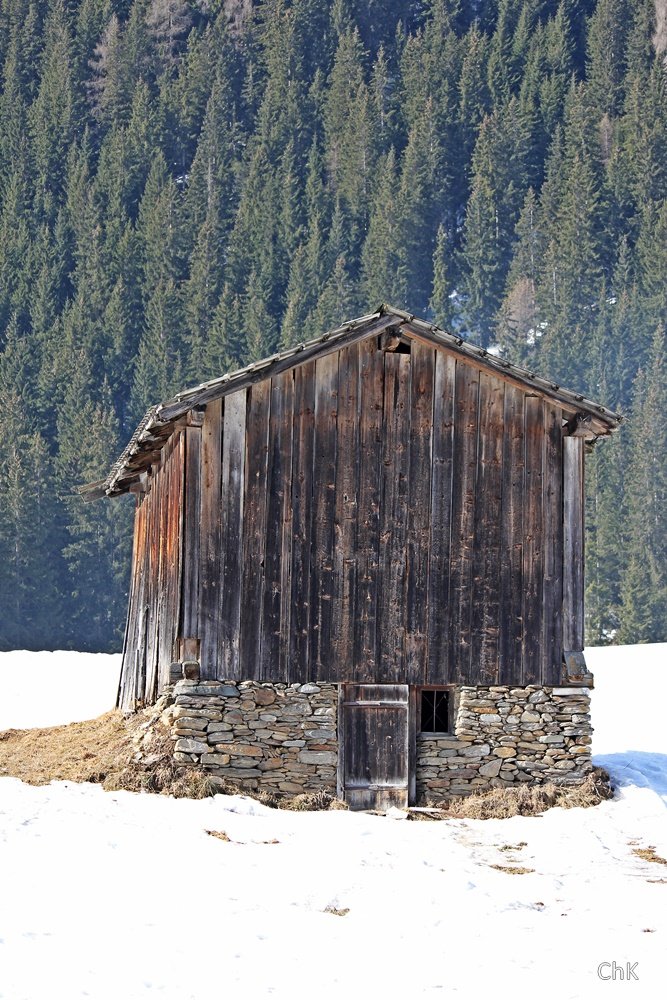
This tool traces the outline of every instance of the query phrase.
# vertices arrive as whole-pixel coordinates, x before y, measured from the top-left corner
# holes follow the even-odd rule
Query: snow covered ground
[[[121,660],[120,654],[94,654],[78,652],[30,652],[21,650],[0,653],[0,731],[10,728],[34,728],[54,726],[93,718],[115,707]],[[60,684],[64,676],[67,680],[66,684]]]
[[[653,1000],[666,996],[667,866],[638,858],[632,850],[651,847],[667,858],[667,741],[662,737],[667,645],[591,650],[588,661],[596,675],[594,714],[597,757],[623,785],[617,798],[592,810],[552,810],[542,817],[491,821],[404,822],[397,819],[339,812],[304,814],[270,810],[240,795],[195,802],[128,793],[106,793],[96,786],[61,782],[37,789],[10,778],[0,779],[0,997],[4,1000],[227,1000],[439,997],[526,996],[579,1000],[617,995]],[[0,654],[1,727],[29,725],[22,695],[10,696],[23,664],[38,697],[33,726],[103,712],[113,704],[117,659],[59,654]],[[65,687],[66,711],[53,682],[71,668],[73,681]],[[521,875],[498,870],[493,865],[535,870]],[[207,835],[206,830],[225,831],[229,843]],[[629,971],[632,977],[621,986],[618,970]]]

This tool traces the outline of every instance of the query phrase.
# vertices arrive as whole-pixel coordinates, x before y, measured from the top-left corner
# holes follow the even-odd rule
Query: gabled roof
[[[599,404],[499,357],[406,312],[390,305],[382,305],[374,312],[351,321],[312,340],[181,392],[148,410],[125,449],[105,479],[79,488],[78,492],[88,501],[127,492],[145,469],[157,460],[162,447],[175,428],[176,422],[190,411],[252,384],[390,329],[403,336],[444,348],[458,356],[521,386],[560,403],[565,411],[572,415],[582,414],[588,418],[586,436],[592,439],[616,430],[622,417]]]

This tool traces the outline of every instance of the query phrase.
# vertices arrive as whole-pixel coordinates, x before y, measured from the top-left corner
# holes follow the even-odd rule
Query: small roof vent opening
[[[378,349],[384,352],[396,353],[409,355],[411,352],[411,342],[409,338],[406,338],[391,330],[387,330],[378,337]]]

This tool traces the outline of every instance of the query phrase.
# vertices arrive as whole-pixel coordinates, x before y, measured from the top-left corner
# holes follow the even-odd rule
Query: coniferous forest
[[[667,639],[667,0],[263,0],[0,0],[0,647],[118,649],[122,640],[132,522],[130,499],[83,505],[72,487],[104,476],[148,406],[183,388],[320,333],[385,301],[406,308],[627,415],[621,431],[588,457],[587,622],[589,643]]]

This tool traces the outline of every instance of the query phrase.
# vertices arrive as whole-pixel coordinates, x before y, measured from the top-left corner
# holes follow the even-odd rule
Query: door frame
[[[365,682],[345,682],[338,684],[337,718],[338,748],[337,783],[337,797],[345,801],[345,719],[346,689],[350,687],[397,687],[396,682],[384,684]],[[417,689],[413,684],[400,685],[408,688],[407,707],[407,779],[408,805],[414,805],[416,798],[416,725]]]

